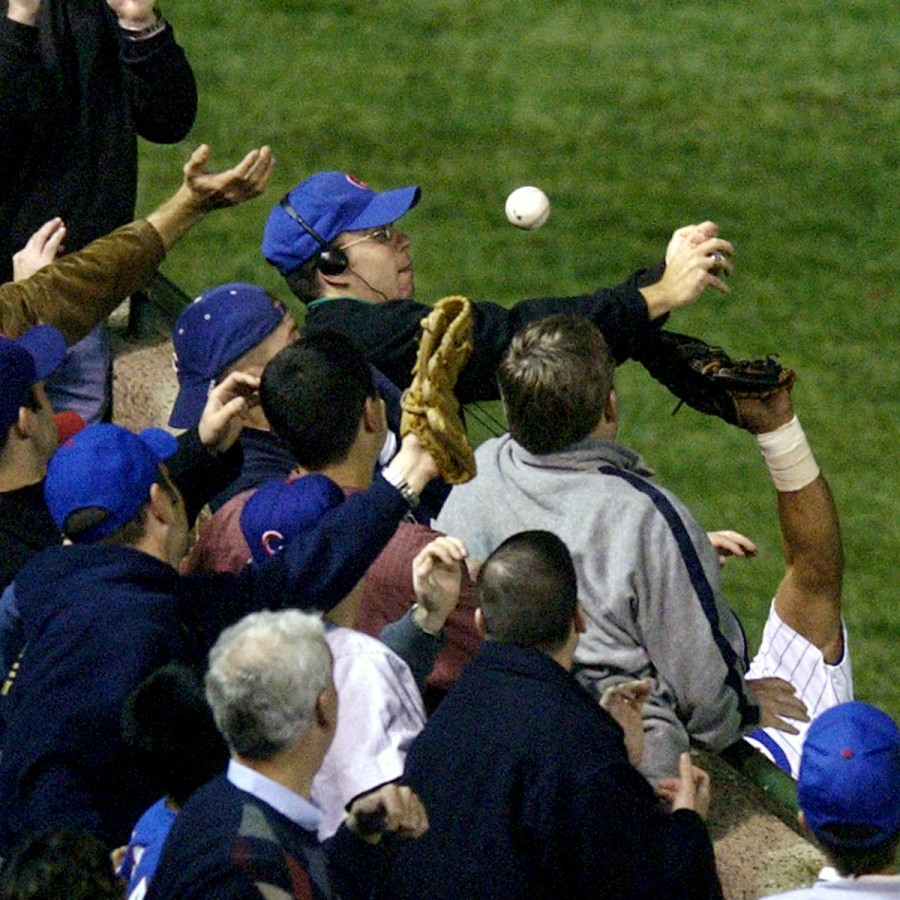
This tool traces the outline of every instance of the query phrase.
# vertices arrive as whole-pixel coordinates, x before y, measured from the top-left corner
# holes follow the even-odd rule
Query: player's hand
[[[20,24],[32,26],[35,25],[37,17],[41,4],[40,0],[8,0],[7,18]]]
[[[202,414],[198,427],[201,442],[209,453],[215,455],[226,451],[235,443],[243,427],[246,411],[259,404],[258,392],[260,379],[256,376],[241,372],[233,372],[211,390]]]
[[[792,684],[780,678],[772,677],[765,677],[756,679],[747,679],[746,683],[760,706],[760,727],[772,727],[790,734],[799,734],[798,729],[785,720],[790,719],[806,723],[810,721],[805,703],[796,695],[796,690]]]
[[[778,389],[765,398],[735,398],[735,403],[742,427],[753,434],[765,434],[773,431],[795,418],[790,394],[792,386],[786,386]]]
[[[692,809],[705,819],[707,814],[710,800],[710,780],[707,773],[692,763],[690,753],[685,752],[680,755],[679,764],[679,777],[658,780],[656,791],[658,795],[669,801],[673,812],[679,809]]]
[[[657,283],[639,289],[647,305],[650,319],[654,319],[673,310],[689,305],[709,286],[727,293],[730,289],[720,276],[730,275],[733,270],[731,259],[735,249],[731,243],[718,237],[718,227],[713,222],[705,222],[698,225],[689,225],[677,230],[672,237],[666,250],[666,268],[661,279]]]
[[[206,211],[217,208],[237,205],[258,196],[263,193],[274,169],[275,161],[268,145],[252,150],[234,168],[218,173],[213,173],[206,167],[211,152],[209,146],[204,144],[195,150],[184,167],[184,185],[189,191],[196,206]]]
[[[148,28],[155,24],[159,18],[155,8],[155,0],[107,0],[107,4],[117,16],[120,27],[127,30],[138,31]]]
[[[55,217],[45,223],[35,232],[31,236],[23,248],[13,255],[13,280],[18,281],[26,279],[54,260],[61,247],[66,234],[66,226],[61,218]]]
[[[450,536],[443,535],[430,542],[415,557],[412,563],[413,586],[418,607],[414,613],[417,625],[428,633],[435,634],[439,633],[451,612],[456,608],[459,598],[463,563],[469,553],[461,540]]]
[[[706,533],[717,553],[720,566],[724,566],[730,557],[752,557],[757,555],[757,547],[749,538],[742,534],[731,530],[725,530]]]
[[[644,739],[643,720],[643,705],[650,693],[651,683],[648,678],[622,683],[606,689],[600,699],[600,706],[608,712],[623,729],[625,744],[629,761],[634,766],[638,766],[642,757]]]
[[[378,843],[385,832],[408,838],[420,838],[428,829],[428,818],[421,800],[409,787],[390,783],[358,798],[352,803],[345,823],[348,829],[369,843]]]

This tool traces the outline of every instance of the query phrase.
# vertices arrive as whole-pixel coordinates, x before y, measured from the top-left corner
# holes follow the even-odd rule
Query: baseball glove
[[[422,330],[411,385],[402,395],[401,437],[411,432],[417,435],[434,460],[441,476],[447,483],[457,484],[469,481],[476,473],[475,459],[460,412],[460,405],[454,393],[455,384],[473,349],[471,304],[465,297],[453,296],[441,299],[421,322]]]
[[[669,331],[660,331],[644,342],[636,356],[654,378],[666,386],[680,401],[675,411],[684,403],[701,412],[719,417],[732,424],[743,425],[737,400],[748,398],[765,398],[779,389],[792,386],[796,376],[792,370],[784,368],[772,357],[754,360],[732,359],[724,349],[712,346],[697,338]]]

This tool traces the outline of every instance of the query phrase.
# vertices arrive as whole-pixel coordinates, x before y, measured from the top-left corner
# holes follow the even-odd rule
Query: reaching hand
[[[678,229],[671,238],[666,253],[666,269],[659,282],[640,289],[648,307],[648,312],[651,319],[692,303],[706,287],[713,287],[727,293],[730,289],[720,276],[730,275],[733,269],[730,257],[735,252],[732,243],[718,237],[718,227],[713,222],[705,222],[698,225],[691,225]]]
[[[730,557],[734,556],[741,557],[752,557],[757,555],[757,547],[750,539],[740,533],[730,530],[707,532],[708,538],[717,552],[720,566],[724,566]]]
[[[11,20],[19,23],[25,25],[33,26],[36,22],[38,13],[41,5],[41,0],[9,0],[8,4],[7,17]]]
[[[468,554],[466,547],[459,539],[445,535],[433,540],[417,554],[412,563],[413,584],[418,608],[414,614],[418,625],[428,633],[437,634],[442,628],[447,618],[457,605],[459,598],[463,562]]]
[[[66,235],[66,226],[61,218],[57,217],[45,223],[31,236],[23,248],[13,255],[13,281],[19,281],[29,277],[54,260]]]
[[[119,21],[119,25],[126,30],[138,31],[151,26],[156,22],[158,18],[155,8],[155,0],[107,0],[107,4],[115,13]]]
[[[206,165],[211,152],[209,146],[204,144],[196,149],[184,167],[184,186],[189,190],[196,205],[205,211],[217,208],[236,205],[259,196],[265,190],[274,168],[275,160],[268,146],[252,150],[235,167],[220,173],[211,173]]]
[[[794,413],[790,394],[792,383],[776,390],[767,396],[762,398],[748,397],[744,398],[736,397],[735,402],[740,422],[743,428],[753,434],[765,434],[775,430],[793,419]]]
[[[227,451],[237,439],[244,424],[243,418],[247,410],[259,404],[258,391],[260,381],[258,377],[243,372],[233,372],[210,391],[198,428],[201,441],[208,452],[214,455]]]
[[[692,809],[705,819],[707,814],[710,800],[710,779],[705,771],[693,765],[690,753],[685,752],[680,755],[679,764],[679,777],[660,779],[657,784],[657,794],[670,802],[672,811],[680,809]]]
[[[600,704],[617,722],[623,728],[625,744],[629,761],[634,766],[638,766],[642,757],[644,738],[642,709],[651,689],[651,682],[647,679],[622,683],[606,689],[600,699]]]
[[[351,806],[345,823],[348,829],[369,843],[378,843],[384,833],[393,833],[405,838],[420,838],[428,829],[428,818],[421,800],[409,787],[390,783],[354,800]]]
[[[790,734],[798,734],[799,730],[785,720],[792,719],[802,722],[810,722],[805,703],[796,694],[796,690],[793,685],[782,679],[774,677],[767,677],[756,679],[747,679],[746,683],[755,696],[760,707],[760,727],[772,727]]]

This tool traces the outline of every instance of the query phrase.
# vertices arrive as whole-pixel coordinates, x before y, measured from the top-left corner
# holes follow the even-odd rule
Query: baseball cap
[[[351,175],[337,171],[315,173],[297,185],[287,195],[287,201],[300,217],[327,242],[332,242],[341,232],[362,230],[389,224],[400,218],[418,203],[421,192],[419,186],[409,186],[383,192],[374,192],[368,185]],[[322,249],[314,237],[302,228],[279,203],[270,212],[264,231],[262,250],[264,257],[283,274],[292,272]]]
[[[830,826],[860,826],[873,832],[858,838],[839,837],[841,846],[862,848],[876,846],[893,838],[900,829],[900,731],[890,716],[868,704],[854,701],[832,707],[813,720],[808,730],[802,751],[798,782],[798,801],[809,826],[816,835]],[[828,834],[825,838],[833,843],[835,838]]]
[[[283,319],[286,311],[282,305],[274,303],[266,291],[260,287],[245,283],[227,283],[211,289],[199,296],[182,311],[173,328],[173,366],[178,377],[180,388],[169,419],[170,427],[189,428],[197,425],[202,415],[210,389],[227,366],[260,343],[276,329]]]
[[[148,428],[136,435],[121,426],[109,424],[97,424],[89,426],[63,443],[50,460],[44,488],[46,502],[53,520],[63,533],[66,520],[73,512],[88,508],[98,508],[109,513],[105,520],[70,537],[75,543],[92,543],[113,532],[132,519],[148,500],[151,485],[160,481],[159,464],[173,455],[178,445],[174,437],[162,429]]]
[[[21,407],[26,404],[28,395],[34,384],[47,378],[62,362],[66,353],[66,344],[62,334],[53,326],[39,325],[32,328],[16,341],[0,335],[0,383],[3,387],[0,397],[0,429],[4,432],[16,421]]]
[[[280,481],[270,482],[260,487],[246,502],[241,513],[240,522],[244,537],[251,551],[253,564],[260,565],[299,535],[313,528],[328,511],[344,501],[344,493],[336,484],[324,475],[312,473],[290,482]]]

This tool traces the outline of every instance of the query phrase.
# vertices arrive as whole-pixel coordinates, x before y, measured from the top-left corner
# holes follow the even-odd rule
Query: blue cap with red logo
[[[830,708],[814,719],[808,730],[803,746],[798,781],[798,802],[813,833],[841,846],[871,848],[894,838],[900,830],[900,730],[889,715],[866,703],[848,702]],[[855,826],[850,834],[840,828],[834,834],[827,830],[832,826]]]
[[[331,171],[314,174],[290,190],[284,201],[325,241],[329,243],[343,232],[364,230],[394,223],[416,205],[421,194],[419,186],[409,186],[383,192],[374,192],[363,182],[344,172]],[[278,203],[271,211],[264,230],[262,249],[264,257],[283,274],[293,271],[315,255],[322,247],[312,234],[304,229],[285,209],[283,203]]]

